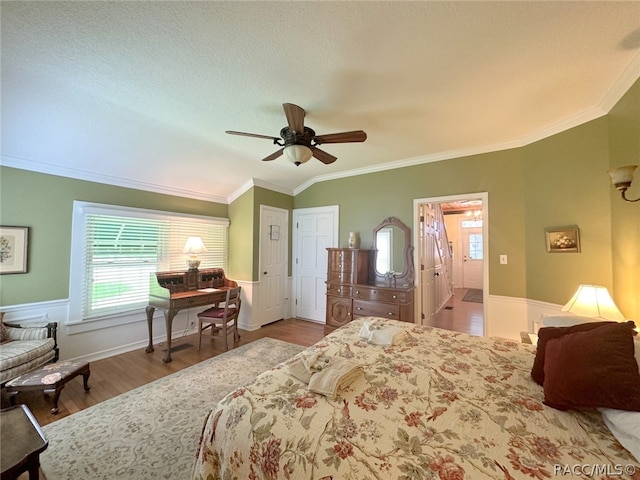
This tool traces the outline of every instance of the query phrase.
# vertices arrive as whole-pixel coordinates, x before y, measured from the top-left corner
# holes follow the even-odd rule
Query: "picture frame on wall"
[[[28,269],[28,249],[29,227],[9,226],[0,226],[0,274],[8,274],[27,273]]]
[[[579,228],[572,226],[570,227],[552,228],[546,229],[546,244],[547,252],[554,253],[579,253],[581,250]]]

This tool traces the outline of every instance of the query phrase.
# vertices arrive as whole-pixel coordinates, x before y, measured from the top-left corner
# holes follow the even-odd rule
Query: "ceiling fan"
[[[279,137],[234,131],[226,131],[227,134],[246,136],[272,140],[274,144],[281,146],[282,148],[261,160],[270,162],[284,154],[297,166],[308,161],[312,156],[326,164],[332,163],[338,158],[316,147],[321,144],[332,143],[364,142],[368,136],[361,130],[321,135],[316,135],[315,131],[304,125],[305,110],[297,105],[284,102],[283,106],[288,125],[281,129]]]

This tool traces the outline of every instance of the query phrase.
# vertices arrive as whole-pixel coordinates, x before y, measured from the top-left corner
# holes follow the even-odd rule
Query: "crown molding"
[[[314,177],[301,184],[294,189],[294,195],[297,195],[314,184],[320,182],[353,176],[384,171],[393,169],[487,153],[522,147],[578,126],[608,114],[611,110],[629,90],[640,77],[640,53],[638,53],[616,82],[607,92],[601,100],[599,104],[585,111],[561,121],[557,122],[517,139],[499,144],[489,145],[481,147],[443,152],[373,166]]]
[[[335,173],[316,176],[297,186],[293,190],[258,179],[252,178],[226,197],[127,179],[27,160],[7,155],[0,156],[0,165],[31,171],[87,181],[175,196],[225,204],[230,204],[251,188],[256,186],[288,195],[297,195],[316,183],[412,166],[522,147],[596,119],[608,114],[630,88],[640,77],[640,53],[638,53],[619,78],[603,97],[598,105],[571,117],[544,127],[520,138],[503,143],[435,153],[392,162]]]
[[[226,202],[229,204],[233,202],[243,194],[249,190],[254,187],[260,187],[269,190],[284,194],[294,196],[293,190],[277,185],[255,178],[251,178],[250,180],[246,182],[240,187],[233,192],[226,198]]]
[[[114,186],[135,189],[144,191],[188,198],[225,204],[227,203],[226,197],[218,196],[182,189],[165,186],[146,182],[134,181],[113,176],[93,173],[82,170],[74,169],[36,162],[6,155],[2,155],[0,165],[40,173],[93,182]]]
[[[523,146],[522,141],[513,141],[504,143],[466,149],[455,150],[415,157],[409,159],[396,161],[378,165],[318,176],[312,178],[301,184],[293,190],[295,196],[314,184],[320,182],[342,178],[380,172],[394,169],[447,160],[469,156],[517,148]]]

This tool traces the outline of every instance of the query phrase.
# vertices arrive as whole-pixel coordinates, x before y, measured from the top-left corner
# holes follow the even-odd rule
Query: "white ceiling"
[[[228,201],[251,184],[268,185],[285,192],[297,192],[320,179],[522,145],[605,114],[640,75],[640,2],[210,2],[58,2],[1,1],[2,106],[2,165],[214,201]],[[367,131],[367,142],[322,146],[339,160],[328,166],[314,159],[297,168],[283,157],[269,163],[260,160],[279,148],[268,140],[227,135],[225,129],[277,136],[286,122],[282,108],[284,101],[300,105],[308,112],[304,123],[320,134],[360,129]]]

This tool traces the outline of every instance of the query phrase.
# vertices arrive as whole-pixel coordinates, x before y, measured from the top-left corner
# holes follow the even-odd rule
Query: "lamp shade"
[[[624,187],[627,188],[631,185],[633,178],[634,172],[638,166],[635,165],[629,165],[609,170],[608,172],[611,178],[613,184],[618,188]]]
[[[576,315],[607,320],[618,321],[625,321],[624,317],[615,304],[606,287],[602,286],[588,285],[580,285],[573,296],[561,310],[570,312]]]
[[[289,160],[295,164],[295,165],[299,165],[306,162],[312,158],[313,154],[310,148],[304,145],[296,145],[298,144],[285,147],[284,152]]]
[[[200,237],[189,237],[184,247],[182,252],[186,254],[186,253],[191,254],[196,254],[200,253],[207,252],[207,250]]]

